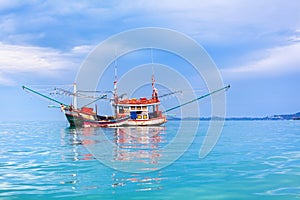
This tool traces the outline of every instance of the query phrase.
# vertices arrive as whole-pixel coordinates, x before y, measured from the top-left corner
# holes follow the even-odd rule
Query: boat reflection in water
[[[124,127],[115,129],[114,141],[116,145],[114,151],[114,159],[119,161],[134,162],[142,162],[148,164],[154,164],[152,170],[156,170],[155,164],[158,164],[158,161],[161,155],[159,148],[159,144],[162,142],[162,138],[161,134],[164,133],[164,127]],[[152,165],[149,165],[150,168]]]
[[[166,129],[162,126],[157,126],[155,127],[134,127],[102,128],[90,128],[74,129],[73,134],[76,135],[76,141],[80,140],[80,144],[88,150],[88,159],[81,159],[84,160],[88,160],[93,157],[109,167],[113,169],[111,175],[112,180],[110,182],[112,188],[122,187],[134,184],[137,190],[148,190],[161,189],[161,182],[163,178],[159,169],[159,161],[162,156],[162,150],[165,144],[165,135]],[[145,172],[152,172],[150,173],[143,173]]]
[[[165,127],[124,127],[115,129],[114,140],[115,145],[114,152],[114,162],[131,163],[125,165],[132,166],[132,164],[140,167],[139,163],[143,163],[146,167],[138,169],[134,167],[133,170],[138,170],[135,172],[149,171],[153,171],[158,170],[159,159],[162,157],[161,148],[164,142],[163,140],[165,132]],[[115,172],[112,177],[114,182],[112,186],[117,187],[133,184],[138,185],[138,190],[143,191],[152,190],[156,190],[161,189],[161,185],[162,177],[161,171],[157,171],[153,173],[126,173],[128,177],[124,176],[124,173]]]

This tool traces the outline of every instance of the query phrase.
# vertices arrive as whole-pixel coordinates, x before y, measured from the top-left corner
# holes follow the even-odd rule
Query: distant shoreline
[[[225,118],[225,121],[270,121],[287,120],[294,120],[296,121],[300,119],[283,119],[267,118],[257,118],[243,117],[239,118],[233,117],[235,118]],[[219,120],[223,120],[220,118],[175,118],[177,119],[171,118],[166,119],[169,121],[202,121]]]
[[[264,117],[229,117],[225,118],[226,121],[249,121],[268,120],[300,120],[300,112],[293,114],[288,114],[276,115]],[[201,121],[219,120],[223,120],[224,118],[218,117],[199,117],[201,118],[193,117],[180,118],[178,117],[168,117],[168,120],[173,121],[185,120],[190,121],[200,120]]]

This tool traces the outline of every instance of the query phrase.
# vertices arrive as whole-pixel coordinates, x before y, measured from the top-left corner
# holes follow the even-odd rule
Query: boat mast
[[[117,86],[117,64],[116,55],[116,51],[115,53],[114,68],[114,75],[115,73],[114,82],[114,89],[113,93],[114,101],[115,112],[115,116],[117,116],[117,105],[118,101]]]
[[[158,100],[158,91],[155,87],[155,78],[153,73],[152,75],[152,91],[153,89],[152,95],[152,99]]]
[[[155,96],[155,90],[157,90],[155,87],[155,81],[154,72],[153,59],[153,55],[152,48],[150,49],[151,55],[151,60],[152,74],[152,91],[153,89],[152,97],[154,100]]]
[[[73,99],[73,103],[74,109],[77,109],[77,86],[75,82],[73,85],[73,96],[74,94]]]
[[[158,91],[156,87],[155,89],[155,80],[154,71],[153,56],[153,51],[151,47],[151,58],[152,74],[152,99],[156,101],[158,101]],[[158,111],[159,110],[158,108],[158,104],[157,106],[156,104],[155,109],[154,111]]]

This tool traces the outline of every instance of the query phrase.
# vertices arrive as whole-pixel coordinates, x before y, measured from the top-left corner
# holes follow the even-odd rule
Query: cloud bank
[[[229,78],[263,76],[286,74],[299,71],[299,58],[295,55],[299,48],[299,38],[300,22],[299,1],[293,0],[286,2],[279,0],[269,0],[261,1],[239,0],[226,1],[221,0],[203,1],[194,0],[186,2],[182,1],[162,0],[158,3],[150,0],[130,1],[122,1],[118,0],[106,1],[60,1],[56,0],[46,1],[27,0],[23,1],[17,0],[6,1],[0,0],[0,43],[0,51],[2,58],[0,62],[0,84],[11,84],[17,82],[17,77],[12,74],[29,73],[33,72],[44,77],[56,75],[62,70],[67,70],[78,67],[83,58],[78,55],[86,55],[91,49],[89,44],[95,45],[112,35],[128,29],[149,26],[157,26],[177,30],[186,34],[197,40],[200,44],[204,44],[215,51],[222,48],[222,52],[218,52],[216,57],[224,57],[221,64],[231,60],[234,67],[223,70],[223,74]],[[229,66],[218,66],[225,69]]]
[[[25,74],[29,75],[33,78],[38,76],[45,77],[61,78],[61,74],[65,72],[76,71],[79,67],[83,56],[89,51],[90,47],[88,46],[80,46],[74,47],[71,51],[67,52],[62,52],[58,50],[49,48],[32,46],[12,45],[0,43],[0,53],[1,57],[0,62],[0,85],[13,85],[18,83],[20,75]]]
[[[280,46],[260,51],[261,52],[256,52],[256,57],[260,57],[259,58],[251,60],[244,64],[240,66],[224,69],[223,68],[222,73],[226,78],[233,79],[244,79],[266,77],[271,77],[288,75],[296,73],[300,73],[300,58],[299,54],[300,50],[300,42],[296,42],[288,45]]]

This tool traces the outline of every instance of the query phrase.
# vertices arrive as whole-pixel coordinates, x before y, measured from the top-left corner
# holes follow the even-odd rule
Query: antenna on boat
[[[114,93],[114,99],[116,103],[118,97],[117,92],[117,53],[115,49],[115,53],[114,68],[114,75],[115,73],[114,82],[114,90],[113,95]]]
[[[114,68],[115,77],[114,80],[114,89],[113,93],[114,101],[114,107],[115,115],[117,115],[117,105],[118,101],[117,86],[117,52],[116,52],[117,50],[115,49],[115,53]]]
[[[151,47],[150,51],[151,49],[150,53],[151,51],[151,58],[152,74],[152,88],[153,92],[152,95],[152,99],[158,100],[158,92],[156,88],[155,87],[155,83],[154,70],[153,55],[153,50]]]
[[[74,109],[77,109],[77,86],[75,82],[73,85],[73,94],[74,92],[73,97],[73,103]]]
[[[151,49],[150,53],[151,51],[151,60],[152,74],[152,86],[154,89],[154,81],[155,83],[154,74],[154,68],[153,55],[153,50],[151,47],[150,51]]]

